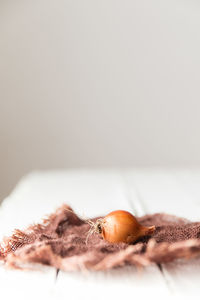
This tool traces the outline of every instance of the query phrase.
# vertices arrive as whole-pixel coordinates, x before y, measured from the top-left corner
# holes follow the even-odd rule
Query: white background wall
[[[76,167],[147,166],[199,166],[200,159],[200,2],[196,0],[120,0],[0,0],[0,197],[5,196],[21,176],[33,169]]]

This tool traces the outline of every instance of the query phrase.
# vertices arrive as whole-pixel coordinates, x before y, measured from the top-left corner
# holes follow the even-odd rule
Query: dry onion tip
[[[130,213],[126,211],[122,210],[117,210],[110,213],[103,218],[99,219],[95,222],[93,222],[90,220],[87,221],[91,227],[89,231],[86,240],[87,244],[88,239],[91,234],[95,232],[100,234],[105,240],[111,243],[118,243],[122,242],[127,243],[132,243],[145,236],[153,234],[155,230],[155,226],[146,227],[141,225],[134,216]]]

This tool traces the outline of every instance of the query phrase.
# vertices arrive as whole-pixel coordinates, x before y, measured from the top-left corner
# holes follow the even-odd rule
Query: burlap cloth
[[[53,266],[57,269],[68,271],[89,269],[92,270],[105,270],[126,265],[145,266],[154,263],[160,264],[170,262],[179,259],[186,259],[200,255],[200,222],[193,223],[188,220],[165,214],[160,214],[146,215],[137,219],[141,224],[146,226],[155,225],[156,229],[155,233],[150,237],[146,237],[132,245],[128,245],[123,243],[115,244],[111,244],[103,240],[99,234],[95,233],[91,235],[86,245],[86,239],[90,226],[77,216],[66,204],[55,211],[55,213],[51,215],[40,224],[30,226],[25,231],[16,230],[12,236],[3,240],[0,247],[0,259],[4,261],[7,266],[17,268],[26,268],[34,263]]]

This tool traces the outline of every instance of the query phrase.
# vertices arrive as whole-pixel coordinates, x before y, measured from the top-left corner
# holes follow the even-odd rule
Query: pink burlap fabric
[[[146,237],[137,242],[132,245],[128,245],[123,243],[113,244],[106,242],[99,234],[95,233],[91,236],[86,244],[86,239],[90,226],[73,212],[69,206],[64,205],[51,215],[40,224],[35,225],[28,227],[25,231],[16,230],[12,236],[4,239],[1,244],[0,249],[0,259],[4,261],[6,266],[17,268],[26,268],[34,263],[53,266],[57,269],[61,269],[66,271],[83,270],[87,269],[94,270],[104,270],[127,265],[140,266],[144,267],[154,263],[165,263],[180,259],[190,258],[200,255],[200,222],[193,223],[187,220],[165,214],[160,214],[146,215],[137,219],[141,224],[147,226],[156,225],[155,233],[150,237]]]

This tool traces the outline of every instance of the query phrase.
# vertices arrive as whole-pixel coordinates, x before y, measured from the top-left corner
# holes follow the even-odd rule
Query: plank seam
[[[130,190],[130,185],[124,175],[122,177],[124,184],[125,195],[128,195],[128,199],[127,199],[131,206],[132,207],[134,208],[135,214],[137,217],[139,214],[136,208],[136,207],[133,203],[135,202],[133,201],[137,201],[137,207],[141,207],[140,208],[140,210],[144,213],[142,214],[146,214],[148,210],[147,209],[145,205],[144,201],[140,193],[138,188],[134,181],[133,184],[134,188],[136,197],[133,200],[132,198]],[[163,272],[163,267],[161,264],[155,263],[156,266],[161,275],[170,294],[173,294],[173,290],[171,284],[165,275],[164,270]]]

